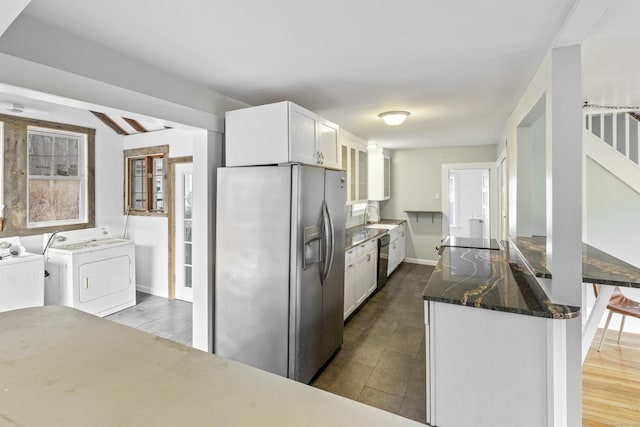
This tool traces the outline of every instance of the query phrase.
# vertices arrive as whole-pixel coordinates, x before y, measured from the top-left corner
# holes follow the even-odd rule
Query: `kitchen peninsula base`
[[[567,321],[542,318],[429,301],[425,301],[426,344],[427,350],[427,421],[434,426],[505,426],[533,427],[559,425],[553,421],[553,394],[561,393],[553,379],[553,366],[561,366],[564,359],[564,349],[558,344],[553,347],[553,338],[564,334]],[[555,348],[553,354],[547,354],[549,348]]]

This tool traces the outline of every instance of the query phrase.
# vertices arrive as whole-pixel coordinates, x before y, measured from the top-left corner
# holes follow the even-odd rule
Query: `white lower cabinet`
[[[356,309],[355,284],[355,270],[356,248],[352,248],[345,253],[345,268],[344,291],[344,320]]]
[[[403,262],[406,257],[406,224],[404,223],[399,225],[400,229],[399,230],[399,236],[398,240],[399,248],[399,264]]]
[[[344,318],[345,319],[376,290],[377,282],[377,239],[373,239],[362,243],[356,247],[349,249],[345,255]]]
[[[405,258],[405,225],[404,223],[390,230],[389,229],[390,240],[388,261],[387,276],[389,276],[402,262]]]

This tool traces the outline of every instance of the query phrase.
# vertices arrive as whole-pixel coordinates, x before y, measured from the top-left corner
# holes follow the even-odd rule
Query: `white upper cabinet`
[[[318,137],[318,116],[312,112],[292,103],[288,103],[289,109],[289,124],[290,132],[289,137],[290,161],[308,164],[315,164],[317,160],[317,152],[316,148]]]
[[[368,190],[369,200],[376,200],[378,201],[390,199],[390,154],[387,150],[383,150],[382,147],[369,147],[368,152],[369,167],[368,174],[369,187]]]
[[[335,168],[340,168],[339,158],[340,160],[339,129],[338,125],[320,117],[318,123],[319,134],[318,138],[317,151],[321,157],[324,166]]]
[[[293,162],[339,168],[338,126],[320,117],[314,113],[288,101],[231,111],[225,114],[225,156],[226,166],[266,165]]]
[[[347,173],[347,204],[358,203],[368,200],[368,157],[366,141],[341,129],[340,134],[340,144],[341,152],[340,163],[342,167]]]

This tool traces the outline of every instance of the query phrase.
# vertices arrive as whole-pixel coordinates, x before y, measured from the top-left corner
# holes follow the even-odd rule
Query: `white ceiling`
[[[583,78],[583,96],[589,103],[613,106],[640,106],[640,29],[639,25],[640,13],[640,1],[634,0],[615,0],[594,28],[582,46]]]
[[[545,0],[527,1],[501,0],[397,0],[393,2],[377,0],[327,0],[323,1],[273,0],[266,2],[254,0],[215,1],[211,0],[154,1],[134,0],[91,1],[61,0],[32,0],[23,13],[233,98],[254,105],[288,99],[317,112],[352,133],[389,148],[401,148],[495,144],[509,116],[565,20],[575,0]],[[633,24],[620,25],[618,20],[631,21],[627,8],[639,9],[633,0],[616,0],[583,48],[584,64],[594,70],[602,67],[602,54],[613,57],[611,46],[612,31],[620,32],[617,38],[632,37]],[[633,101],[636,92],[628,92],[628,84],[619,82],[617,96],[607,96],[612,73],[584,72],[585,97],[594,102]],[[615,67],[623,66],[628,80],[638,81],[638,48],[625,41],[622,49],[633,50],[633,60],[611,60]],[[377,116],[381,111],[401,109],[412,113],[403,126],[387,127]]]

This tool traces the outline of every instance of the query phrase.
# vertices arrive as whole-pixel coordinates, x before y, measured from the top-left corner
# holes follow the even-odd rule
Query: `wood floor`
[[[610,330],[600,353],[595,350],[600,341],[602,330],[601,328],[596,335],[583,367],[583,426],[588,427],[595,426],[640,427],[640,335],[623,333],[621,343],[617,344],[617,331]]]

